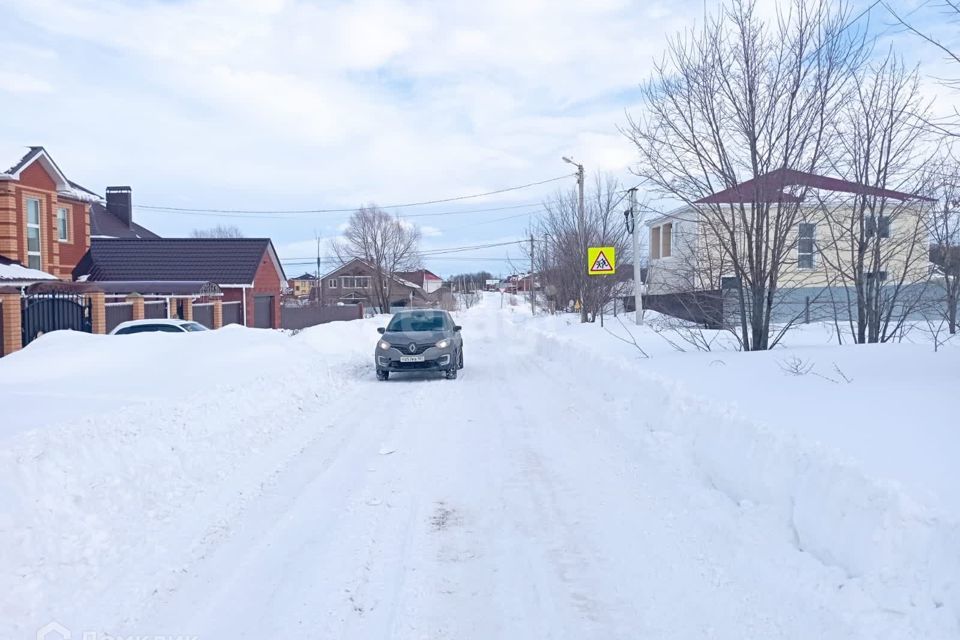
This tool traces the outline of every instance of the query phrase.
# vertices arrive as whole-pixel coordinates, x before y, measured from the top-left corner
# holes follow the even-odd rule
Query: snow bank
[[[140,334],[120,337],[61,332],[46,335],[15,355],[0,360],[0,401],[4,407],[0,433],[0,637],[30,637],[39,625],[54,620],[82,629],[86,602],[99,602],[98,625],[106,619],[122,620],[224,537],[248,500],[264,490],[270,473],[314,438],[321,437],[337,418],[319,424],[302,418],[348,392],[353,370],[366,365],[376,334],[370,321],[328,324],[322,334],[310,329],[295,337],[279,332],[236,328],[193,334]],[[96,597],[108,590],[125,598],[110,603],[114,611],[105,611]]]
[[[745,508],[771,509],[781,520],[796,546],[824,563],[842,569],[851,585],[857,585],[885,608],[929,620],[944,620],[954,629],[960,619],[960,523],[932,508],[915,502],[898,485],[868,477],[858,465],[787,431],[775,431],[749,418],[730,404],[707,400],[689,392],[686,385],[641,369],[632,355],[600,353],[587,342],[537,329],[537,323],[525,318],[524,327],[538,333],[537,353],[557,361],[557,366],[570,366],[572,353],[579,366],[603,376],[612,397],[627,398],[632,416],[637,415],[647,429],[668,431],[682,436],[707,482]]]

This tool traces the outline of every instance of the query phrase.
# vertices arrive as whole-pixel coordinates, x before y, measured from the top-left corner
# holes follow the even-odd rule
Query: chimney
[[[117,218],[129,228],[132,228],[133,223],[132,204],[132,189],[127,186],[106,187],[106,205],[108,212]]]

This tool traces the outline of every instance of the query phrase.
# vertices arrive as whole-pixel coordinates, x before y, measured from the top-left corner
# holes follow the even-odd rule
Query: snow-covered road
[[[495,315],[478,310],[464,318],[467,364],[460,381],[414,378],[376,382],[367,367],[345,372],[356,377],[336,405],[303,420],[336,425],[280,467],[266,492],[247,508],[228,539],[136,625],[153,633],[190,634],[205,638],[848,638],[905,637],[901,618],[843,592],[844,575],[798,550],[788,531],[761,512],[746,511],[709,485],[671,435],[643,429],[605,389],[604,372],[583,376],[574,357],[545,360],[529,337]]]
[[[929,588],[920,569],[909,584],[888,571],[877,580],[841,567],[828,544],[806,550],[803,538],[836,528],[829,513],[799,505],[799,516],[785,516],[781,508],[732,497],[703,465],[702,449],[722,440],[696,439],[664,426],[664,389],[642,386],[619,370],[543,337],[521,320],[520,311],[488,304],[463,312],[466,368],[456,382],[419,376],[376,382],[370,360],[376,335],[372,321],[322,326],[275,346],[267,334],[257,349],[290,348],[284,376],[252,378],[204,397],[204,390],[165,421],[154,405],[130,407],[112,422],[12,445],[10,486],[25,493],[63,491],[63,502],[27,508],[16,517],[30,533],[11,538],[14,557],[0,555],[0,562],[18,568],[11,597],[0,605],[17,637],[32,638],[39,624],[51,619],[113,636],[178,636],[208,639],[317,638],[479,639],[550,638],[897,639],[950,637],[956,620],[939,595],[916,599]],[[116,441],[118,461],[143,451],[133,468],[171,451],[182,458],[168,474],[163,462],[143,486],[127,484],[136,472],[86,484],[83,467],[70,467],[68,454],[50,455],[65,437],[78,438],[77,456],[93,461],[106,436]],[[86,519],[86,524],[58,536],[42,531],[58,509]],[[758,464],[756,475],[769,472],[758,448],[726,463],[732,468]],[[190,435],[216,415],[229,415],[229,406],[243,419]],[[677,424],[711,415],[692,411],[669,418]],[[240,331],[201,340],[248,340]],[[879,494],[864,495],[864,503],[878,504]],[[283,399],[295,386],[297,398]]]

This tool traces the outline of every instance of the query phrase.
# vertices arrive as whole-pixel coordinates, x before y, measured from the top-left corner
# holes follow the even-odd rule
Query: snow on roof
[[[46,280],[58,280],[57,277],[42,271],[25,267],[19,264],[12,263],[10,264],[0,264],[0,282],[18,281],[16,282]]]

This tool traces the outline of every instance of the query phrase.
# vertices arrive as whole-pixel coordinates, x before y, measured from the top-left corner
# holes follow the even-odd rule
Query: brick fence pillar
[[[143,296],[137,293],[131,293],[126,298],[126,302],[132,305],[132,320],[143,320],[145,316],[145,309],[144,304],[145,304]]]
[[[193,300],[189,298],[183,298],[183,316],[182,320],[189,321],[193,321],[193,314],[192,312]]]
[[[2,320],[3,334],[0,338],[1,342],[0,355],[8,355],[22,348],[21,313],[21,299],[19,293],[1,293],[0,298],[0,313],[2,313]]]
[[[85,295],[88,301],[92,304],[91,315],[92,333],[102,335],[107,333],[106,329],[107,325],[106,321],[105,296],[104,292],[92,292]]]
[[[213,303],[213,329],[220,329],[223,325],[223,311],[222,300],[218,298]]]
[[[177,319],[178,317],[177,306],[178,300],[172,297],[167,299],[167,307],[168,311],[167,315],[168,319]]]

